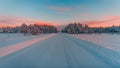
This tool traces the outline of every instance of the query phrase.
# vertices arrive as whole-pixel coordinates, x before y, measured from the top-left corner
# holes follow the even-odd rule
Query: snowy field
[[[11,34],[8,38],[6,34],[0,34],[1,41],[0,42],[0,68],[120,68],[120,58],[119,45],[116,44],[119,44],[119,39],[120,39],[119,35],[110,35],[106,34],[94,35],[83,34],[77,35],[72,35],[59,33],[57,34],[45,34],[37,36],[24,37],[22,34]],[[115,47],[115,48],[113,47],[114,45]],[[110,44],[112,45],[107,45]]]
[[[83,40],[96,44],[100,46],[102,46],[106,48],[107,48],[120,52],[120,35],[114,34],[75,34],[70,36],[73,36],[82,40]]]
[[[24,36],[24,35],[19,33],[17,34],[13,34],[15,33],[11,34],[13,33],[9,34],[9,37],[8,34],[0,33],[0,48],[5,46],[9,46],[10,45],[15,44],[29,40],[41,37],[47,36],[49,34],[43,34],[36,36],[32,35],[28,36]]]

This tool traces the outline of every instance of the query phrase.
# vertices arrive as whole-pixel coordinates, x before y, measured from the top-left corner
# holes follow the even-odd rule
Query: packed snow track
[[[19,49],[13,51],[9,53],[9,52],[3,56],[0,57],[0,68],[120,68],[120,53],[103,47],[102,46],[98,46],[95,44],[85,41],[81,40],[67,34],[62,34],[58,33],[60,34],[55,34],[53,35],[48,37],[41,41],[40,38],[36,40],[38,41],[31,44],[27,43],[23,45],[22,43],[26,43],[24,42],[17,43],[20,45],[14,44],[10,46],[9,47],[15,46],[19,46]],[[9,50],[6,50],[8,47],[4,47],[4,50],[0,49],[1,54]],[[21,48],[20,43],[23,46],[25,46],[24,48]],[[32,40],[29,41],[32,42],[36,39]],[[30,40],[26,41],[27,42]],[[25,45],[29,45],[27,46]]]

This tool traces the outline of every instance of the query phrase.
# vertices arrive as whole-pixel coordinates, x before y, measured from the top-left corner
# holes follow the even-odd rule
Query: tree
[[[24,23],[21,25],[22,31],[24,34],[25,37],[27,35],[29,30],[27,25]]]
[[[9,38],[10,28],[11,27],[7,27],[7,32]]]
[[[84,33],[89,33],[89,28],[87,24],[85,24],[84,31]]]

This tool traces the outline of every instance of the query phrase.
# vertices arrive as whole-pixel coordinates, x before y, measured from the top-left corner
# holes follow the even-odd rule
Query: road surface
[[[93,48],[88,48],[92,45],[95,45],[93,44],[85,43],[86,41],[79,40],[76,38],[74,38],[66,34],[57,34],[55,35],[50,37],[42,41],[38,42],[35,43],[30,46],[27,46],[27,47],[14,52],[15,53],[10,53],[10,54],[0,58],[0,68],[119,68],[119,65],[118,65],[112,61],[105,55],[101,54],[101,52],[91,49]]]

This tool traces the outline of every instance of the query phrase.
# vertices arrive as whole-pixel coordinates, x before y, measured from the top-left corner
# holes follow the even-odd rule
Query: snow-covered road
[[[1,58],[0,59],[0,68],[120,68],[120,53],[113,51],[109,49],[98,46],[97,46],[94,44],[84,41],[68,35],[66,34],[56,34],[56,35],[38,43],[32,44],[32,46],[30,46],[15,52],[9,55],[5,56]]]

